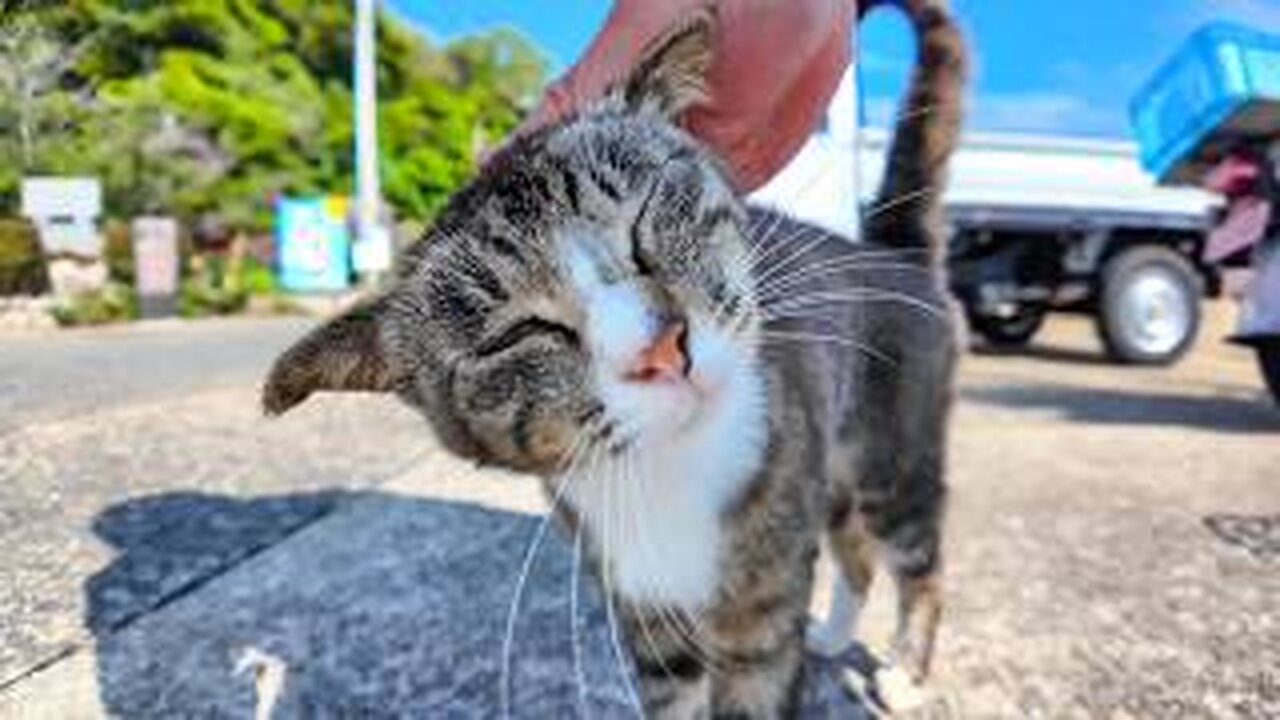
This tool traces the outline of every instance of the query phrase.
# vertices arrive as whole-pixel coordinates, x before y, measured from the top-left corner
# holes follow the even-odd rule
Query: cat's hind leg
[[[928,676],[932,662],[938,628],[943,610],[943,591],[941,529],[942,508],[940,497],[937,506],[920,512],[882,540],[885,560],[894,579],[897,597],[897,624],[892,651],[893,662],[907,671],[916,683],[923,682]]]
[[[914,423],[915,438],[903,433],[869,433],[859,470],[857,513],[894,581],[897,597],[897,625],[886,668],[877,672],[872,684],[885,705],[895,711],[911,709],[927,701],[920,687],[929,675],[943,608],[943,584],[942,531],[945,512],[946,489],[943,480],[942,436],[940,423],[934,423],[935,434],[930,437],[928,422]]]
[[[927,704],[928,698],[922,687],[930,672],[943,605],[941,541],[942,496],[940,491],[934,499],[915,508],[891,531],[877,533],[879,546],[895,583],[897,598],[897,625],[888,665],[877,673],[872,684],[882,705],[894,712],[913,710]]]
[[[860,516],[848,509],[838,510],[832,518],[824,554],[834,566],[831,607],[825,620],[809,627],[807,642],[810,649],[828,657],[839,656],[856,641],[859,615],[866,602],[873,579],[875,554],[874,542]]]

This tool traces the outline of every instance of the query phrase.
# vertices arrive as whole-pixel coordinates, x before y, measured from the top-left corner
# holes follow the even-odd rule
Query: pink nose
[[[686,376],[690,365],[686,350],[687,334],[687,326],[682,321],[668,325],[652,343],[641,351],[628,369],[625,376],[627,380],[635,382],[652,382],[677,380]]]

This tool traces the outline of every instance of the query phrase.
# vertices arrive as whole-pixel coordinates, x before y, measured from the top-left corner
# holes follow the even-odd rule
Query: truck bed
[[[1011,222],[1048,226],[1093,225],[1187,229],[1204,227],[1218,201],[1213,195],[1193,189],[1163,188],[1140,166],[1136,145],[1125,142],[1014,134],[975,133],[967,135],[953,160],[951,182],[945,200],[953,219],[967,223],[986,219],[1003,224]],[[870,211],[883,169],[889,135],[885,130],[869,129],[861,131],[861,148],[856,148],[851,134],[827,133],[816,135],[781,175],[754,196],[755,200],[849,234],[856,234],[855,206],[847,200],[855,194],[852,167],[858,165],[858,195]]]

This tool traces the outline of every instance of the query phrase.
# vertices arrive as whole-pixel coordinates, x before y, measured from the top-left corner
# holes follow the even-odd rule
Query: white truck
[[[1050,311],[1084,312],[1094,315],[1104,347],[1113,359],[1127,363],[1160,364],[1174,362],[1192,345],[1199,327],[1202,295],[1221,292],[1219,274],[1200,257],[1219,199],[1198,190],[1162,188],[1140,167],[1136,147],[1130,143],[1057,137],[973,133],[966,136],[952,163],[951,182],[945,198],[952,233],[949,265],[952,289],[966,309],[971,328],[991,343],[1008,346],[1029,343]],[[754,197],[756,201],[783,209],[856,238],[859,213],[871,211],[890,136],[885,130],[855,128],[851,84],[847,80],[833,103],[824,128],[814,136],[785,171]]]

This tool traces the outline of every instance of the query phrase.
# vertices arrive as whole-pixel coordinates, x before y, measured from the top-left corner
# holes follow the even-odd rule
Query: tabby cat
[[[806,619],[819,543],[824,532],[854,597],[863,595],[872,576],[873,549],[882,549],[900,596],[900,628],[893,658],[918,680],[928,671],[939,616],[944,445],[957,341],[940,269],[943,244],[938,200],[948,158],[957,139],[965,62],[961,37],[947,14],[928,0],[904,3],[918,34],[918,60],[878,203],[866,214],[864,243],[855,244],[775,213],[747,206],[732,188],[719,161],[678,125],[682,111],[704,100],[715,18],[698,15],[654,45],[638,68],[598,103],[559,123],[512,141],[451,202],[425,237],[410,250],[390,291],[312,332],[278,360],[263,391],[266,411],[281,414],[320,390],[391,391],[422,412],[446,446],[459,456],[541,476],[565,528],[580,535],[607,594],[616,606],[635,662],[641,699],[650,717],[785,717],[794,715],[803,668]]]

